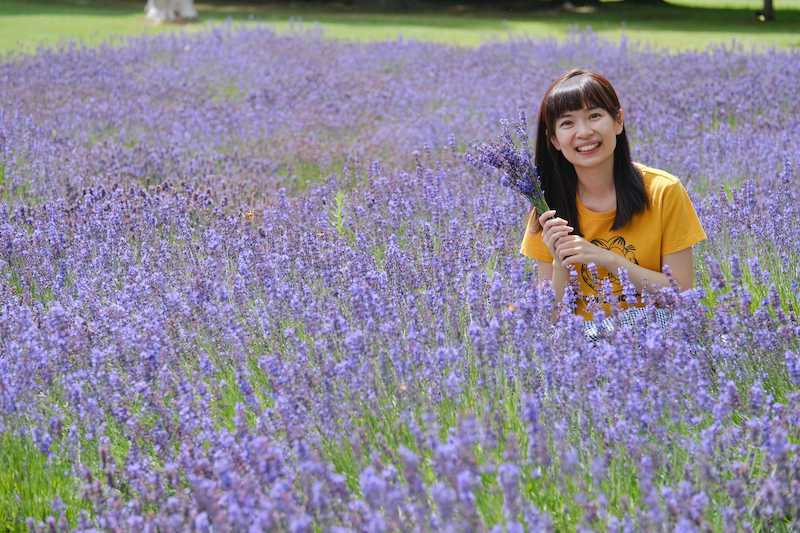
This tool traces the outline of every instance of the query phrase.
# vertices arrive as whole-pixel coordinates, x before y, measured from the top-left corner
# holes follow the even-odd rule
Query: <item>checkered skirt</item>
[[[595,321],[585,321],[583,324],[584,335],[591,340],[597,341],[602,330],[612,330],[620,326],[627,326],[634,327],[638,325],[648,325],[655,322],[661,329],[666,329],[672,318],[672,313],[660,308],[651,308],[633,307],[621,311],[614,317],[607,317],[601,322],[599,327]]]

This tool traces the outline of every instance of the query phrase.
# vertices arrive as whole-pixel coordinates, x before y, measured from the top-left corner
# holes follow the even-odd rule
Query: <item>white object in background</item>
[[[199,20],[199,16],[193,5],[193,0],[148,0],[145,9],[145,18],[154,23],[159,24],[164,22],[179,23],[193,22]]]

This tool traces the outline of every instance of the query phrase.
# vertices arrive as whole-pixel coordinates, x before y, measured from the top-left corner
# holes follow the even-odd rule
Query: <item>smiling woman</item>
[[[692,288],[694,273],[692,246],[706,237],[686,192],[678,179],[665,172],[632,163],[624,121],[624,113],[612,85],[598,73],[577,69],[563,74],[549,88],[541,104],[536,149],[536,163],[550,211],[538,213],[533,208],[520,252],[537,260],[540,283],[551,282],[560,301],[566,294],[578,293],[576,311],[589,319],[593,318],[593,309],[603,309],[607,314],[615,301],[622,307],[643,307],[648,299],[642,293],[652,293],[675,282],[683,289]],[[565,291],[572,283],[570,269],[575,269],[577,275],[575,291]],[[663,272],[668,266],[672,277]]]

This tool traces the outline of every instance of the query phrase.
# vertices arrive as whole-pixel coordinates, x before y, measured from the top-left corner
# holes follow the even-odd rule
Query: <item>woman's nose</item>
[[[589,124],[583,121],[579,121],[577,125],[577,134],[580,136],[588,136],[592,134]]]

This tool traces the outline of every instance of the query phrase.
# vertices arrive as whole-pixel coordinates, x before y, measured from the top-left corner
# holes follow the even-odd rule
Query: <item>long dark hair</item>
[[[562,75],[550,86],[543,99],[540,107],[535,155],[535,161],[546,199],[550,207],[556,210],[558,216],[567,220],[577,234],[582,236],[576,201],[578,178],[575,168],[551,142],[550,136],[554,135],[556,119],[565,113],[590,107],[599,107],[607,111],[615,120],[619,120],[621,107],[617,94],[608,80],[595,72],[579,69],[574,69]],[[621,133],[617,135],[613,169],[617,208],[611,231],[624,227],[634,215],[642,212],[648,208],[649,200],[641,173],[631,160],[630,149],[624,123]]]

